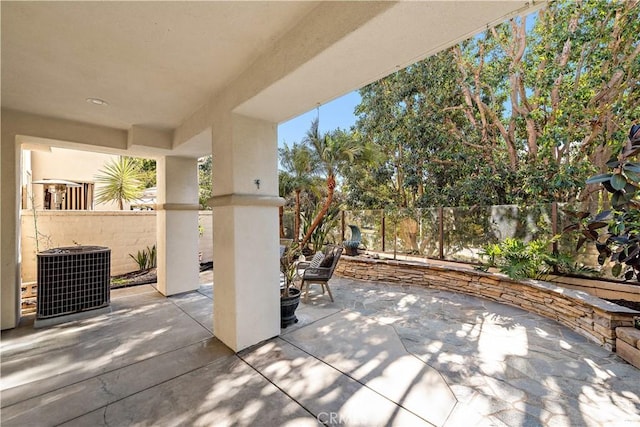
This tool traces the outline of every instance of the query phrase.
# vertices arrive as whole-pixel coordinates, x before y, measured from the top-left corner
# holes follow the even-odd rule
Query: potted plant
[[[345,251],[346,255],[351,256],[357,256],[358,254],[358,249],[360,245],[360,241],[349,240],[345,240],[343,244]]]
[[[284,252],[280,258],[280,269],[282,274],[280,303],[281,307],[281,327],[284,328],[298,322],[295,311],[299,304],[300,298],[300,290],[294,286],[294,280],[296,273],[296,263],[301,253],[298,243],[293,243],[285,248]]]

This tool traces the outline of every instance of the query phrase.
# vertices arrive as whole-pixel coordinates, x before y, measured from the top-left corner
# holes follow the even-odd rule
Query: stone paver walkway
[[[640,426],[640,372],[617,357],[553,321],[504,305],[454,293],[336,278],[330,283],[336,300],[333,304],[313,286],[310,302],[298,308],[299,323],[282,331],[282,335],[234,355],[213,336],[211,272],[204,272],[200,291],[165,299],[148,286],[113,291],[111,313],[35,331],[29,324],[3,333],[0,348],[2,375],[0,382],[2,426],[74,425],[78,426],[189,425],[303,426],[307,425],[400,426],[422,425],[455,426],[491,425],[502,426]]]

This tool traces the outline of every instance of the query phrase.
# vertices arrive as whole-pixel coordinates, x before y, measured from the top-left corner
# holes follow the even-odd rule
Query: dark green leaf
[[[597,214],[595,218],[595,221],[603,221],[608,218],[611,213],[611,211],[610,210],[606,210]]]
[[[620,161],[617,160],[617,158],[613,157],[605,164],[610,168],[615,168],[619,166],[620,165]]]
[[[609,173],[605,173],[607,174],[601,174],[590,177],[586,182],[586,184],[593,184],[605,182],[610,180],[613,175]]]
[[[628,171],[626,171],[624,172],[628,179],[635,182],[640,182],[640,174],[636,172]]]
[[[637,173],[640,173],[640,163],[627,163],[623,166],[623,170],[625,171],[629,171]]]
[[[580,250],[580,249],[584,244],[587,240],[587,238],[582,236],[578,239],[578,240],[576,248],[576,251]]]
[[[602,184],[607,191],[611,193],[613,193],[616,191],[611,184],[611,182],[610,181],[606,181],[602,183]]]
[[[612,196],[611,201],[613,207],[617,209],[618,208],[622,207],[627,201],[625,198],[625,194],[624,193],[620,191],[616,191]]]
[[[612,268],[612,274],[613,276],[618,277],[621,273],[622,268],[622,264],[618,263],[616,263]]]
[[[631,251],[626,258],[625,258],[620,262],[624,262],[626,263],[631,260],[635,258],[640,252],[640,247],[638,247],[636,246],[635,248],[631,249]]]
[[[626,178],[621,174],[617,174],[613,175],[610,181],[611,184],[614,189],[619,191],[624,189],[627,184]]]

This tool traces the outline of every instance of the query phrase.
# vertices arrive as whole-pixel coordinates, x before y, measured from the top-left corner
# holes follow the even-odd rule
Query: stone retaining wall
[[[617,338],[616,343],[616,353],[629,363],[640,369],[640,330],[629,327],[620,327],[616,329]]]
[[[343,256],[334,272],[340,276],[372,281],[407,284],[468,294],[515,306],[557,321],[611,351],[615,351],[616,343],[616,327],[633,326],[633,316],[640,316],[639,312],[617,305],[593,296],[585,292],[568,289],[546,282],[534,280],[516,281],[502,275],[461,268],[436,266],[403,261],[383,260]]]

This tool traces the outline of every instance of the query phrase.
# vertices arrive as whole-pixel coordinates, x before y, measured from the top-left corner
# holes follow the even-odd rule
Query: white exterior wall
[[[48,237],[40,239],[40,251],[57,247],[74,246],[75,244],[105,246],[111,248],[111,275],[117,275],[137,270],[138,266],[129,255],[156,243],[156,211],[114,211],[110,212],[80,211],[46,211],[36,211],[39,234]],[[22,230],[21,249],[22,260],[21,271],[22,280],[26,282],[35,281],[37,274],[37,266],[33,211],[24,210],[21,217]],[[199,241],[199,250],[203,253],[202,262],[212,261],[212,211],[201,211],[199,221],[205,230]]]
[[[106,164],[118,159],[119,156],[99,153],[53,147],[49,149],[31,150],[31,169],[33,181],[44,179],[60,179],[78,182],[84,182],[95,183],[95,177]],[[33,184],[34,197],[36,209],[42,209],[44,201],[44,185]],[[109,210],[119,210],[118,204],[113,202],[100,204],[95,202],[95,195],[100,185],[94,185],[94,210],[104,211]],[[128,210],[129,206],[125,203],[124,209]]]
[[[201,258],[202,262],[208,262],[213,260],[213,220],[212,211],[200,211],[198,222],[200,226],[201,233],[199,236],[199,250],[201,254]]]

